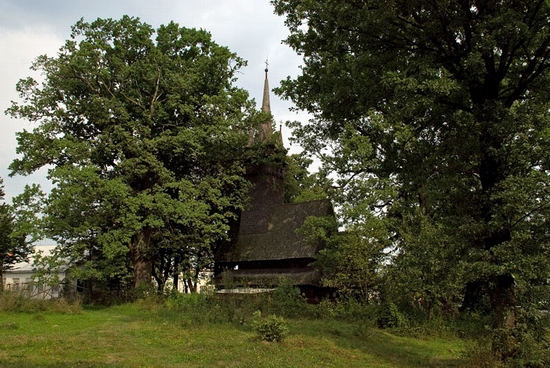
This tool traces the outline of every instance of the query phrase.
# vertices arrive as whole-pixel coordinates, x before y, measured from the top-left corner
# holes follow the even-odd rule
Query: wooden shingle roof
[[[273,213],[268,224],[268,230],[262,233],[246,234],[240,234],[235,243],[223,245],[216,256],[216,262],[225,263],[230,263],[250,261],[268,261],[303,258],[313,258],[319,249],[318,245],[307,244],[297,231],[304,223],[307,217],[312,216],[320,217],[334,214],[329,200],[316,200],[307,202],[275,205],[273,209]]]

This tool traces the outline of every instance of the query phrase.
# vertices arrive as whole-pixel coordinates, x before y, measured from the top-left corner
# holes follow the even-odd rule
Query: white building
[[[213,271],[200,271],[196,283],[196,292],[200,293],[212,288],[213,287],[211,283],[213,276]],[[191,288],[187,284],[187,280],[180,273],[178,283],[178,291],[181,293],[191,293]],[[168,279],[165,284],[164,291],[168,291],[172,290],[174,285],[172,279]],[[153,285],[157,285],[156,281],[152,278]]]
[[[59,267],[54,270],[49,272],[45,278],[48,279],[39,281],[35,280],[37,273],[37,267],[33,261],[33,255],[30,255],[30,262],[22,262],[15,264],[13,268],[4,272],[2,279],[4,290],[22,293],[32,298],[43,299],[47,299],[56,298],[61,296],[63,282],[66,278],[67,274],[67,267]],[[56,247],[53,245],[35,246],[34,254],[42,253],[42,256],[50,255],[51,251]]]

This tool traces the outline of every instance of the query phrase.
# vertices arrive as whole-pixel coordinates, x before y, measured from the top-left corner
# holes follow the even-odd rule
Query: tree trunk
[[[488,315],[490,312],[490,306],[486,303],[483,302],[487,286],[487,282],[484,280],[474,280],[466,283],[463,293],[463,300],[459,310],[461,313],[470,312],[478,312],[484,315]]]
[[[181,260],[181,257],[178,251],[174,256],[173,275],[172,273],[174,288],[177,291],[179,291],[179,272]]]
[[[163,277],[160,277],[156,271],[155,267],[152,267],[152,276],[156,282],[157,284],[157,290],[159,293],[163,291],[165,283],[162,278]]]
[[[152,234],[152,230],[149,228],[144,228],[139,234],[135,236],[130,245],[130,254],[133,267],[134,277],[134,288],[148,288],[151,286],[153,263],[151,238]]]
[[[188,278],[187,283],[189,288],[189,292],[192,293],[196,293],[196,283],[190,278]]]
[[[174,272],[172,276],[173,282],[173,288],[175,291],[179,291],[179,274],[178,276],[177,272]]]
[[[499,208],[503,207],[502,199],[495,199],[495,194],[500,191],[499,186],[506,178],[507,157],[500,152],[506,135],[496,128],[504,119],[507,113],[506,108],[497,102],[498,85],[493,85],[494,89],[486,87],[485,95],[491,97],[478,106],[481,113],[478,117],[481,123],[479,176],[482,189],[481,194],[480,221],[485,224],[487,232],[481,240],[480,244],[490,256],[489,263],[499,264],[500,260],[493,253],[495,248],[504,243],[509,242],[512,238],[511,230],[506,222],[499,220]],[[485,287],[490,304],[493,318],[493,328],[494,334],[492,344],[493,354],[501,360],[512,354],[513,346],[513,334],[516,326],[515,311],[514,279],[512,275],[505,271],[498,275],[489,275],[487,279],[480,281]]]
[[[493,285],[489,293],[490,301],[493,314],[493,331],[494,335],[492,343],[492,348],[493,354],[501,360],[503,360],[512,355],[516,344],[513,332],[516,326],[516,322],[514,284],[514,279],[511,274],[495,276],[490,284]]]

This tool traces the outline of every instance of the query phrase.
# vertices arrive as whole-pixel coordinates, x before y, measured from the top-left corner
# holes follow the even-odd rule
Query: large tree
[[[337,1],[273,0],[276,12],[284,16],[291,33],[286,42],[305,58],[301,76],[283,82],[280,93],[313,114],[314,122],[297,127],[297,136],[308,151],[320,153],[327,168],[340,173],[344,203],[352,204],[370,201],[371,209],[390,220],[397,257],[412,256],[415,261],[402,264],[425,261],[418,272],[430,273],[429,262],[447,263],[436,267],[438,273],[449,267],[460,267],[454,280],[462,282],[465,289],[464,305],[477,303],[486,296],[494,317],[494,327],[503,333],[494,342],[495,351],[510,352],[518,305],[528,308],[548,299],[550,241],[547,219],[550,214],[550,115],[549,111],[550,61],[550,5],[546,0],[524,1],[507,0],[501,1],[393,0]],[[327,146],[333,149],[334,155],[323,149]],[[429,239],[421,245],[418,238]]]
[[[239,159],[246,142],[250,117],[255,114],[246,92],[234,86],[235,74],[245,62],[226,48],[215,43],[208,32],[180,27],[173,22],[156,30],[136,18],[125,16],[121,20],[98,19],[90,23],[80,20],[72,29],[71,37],[54,57],[42,56],[37,58],[32,67],[44,75],[42,83],[28,77],[16,85],[22,100],[14,103],[7,111],[12,117],[26,119],[35,124],[34,130],[17,133],[19,157],[11,165],[12,174],[27,174],[46,166],[54,186],[47,198],[43,210],[45,235],[59,242],[61,254],[74,262],[80,277],[102,281],[122,280],[128,271],[133,275],[133,286],[150,285],[154,265],[170,249],[181,249],[200,238],[202,247],[210,247],[227,232],[227,224],[241,205],[246,188]]]

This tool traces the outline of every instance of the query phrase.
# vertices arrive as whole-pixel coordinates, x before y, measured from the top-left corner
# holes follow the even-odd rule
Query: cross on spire
[[[265,76],[264,87],[262,103],[262,107],[261,111],[265,113],[271,113],[270,104],[270,99],[269,92],[270,94],[268,79],[268,61],[266,58],[265,65],[266,63]],[[265,142],[272,134],[272,121],[270,120],[260,124],[259,131],[259,135],[260,141]]]
[[[272,112],[271,111],[270,106],[270,98],[269,94],[270,94],[268,78],[268,66],[269,64],[267,59],[266,58],[265,65],[266,65],[265,72],[265,76],[264,87],[262,103],[262,111],[268,113]]]

